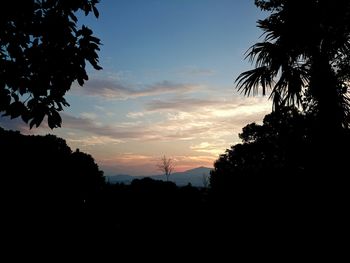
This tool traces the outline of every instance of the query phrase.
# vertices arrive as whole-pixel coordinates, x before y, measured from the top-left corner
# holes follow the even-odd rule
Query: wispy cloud
[[[210,142],[202,142],[198,144],[191,146],[191,150],[198,152],[207,153],[214,156],[218,156],[223,153],[222,150],[223,148],[227,147],[227,143],[225,141],[221,140],[216,140],[218,141]]]
[[[237,97],[230,99],[209,99],[189,98],[178,97],[166,100],[162,99],[158,99],[152,100],[146,104],[146,111],[172,110],[176,110],[183,111],[196,109],[201,108],[202,110],[209,109],[216,110],[221,109],[233,111],[239,108],[243,109],[248,111],[254,108],[259,108],[259,105],[263,105],[266,106],[266,98],[247,98]]]
[[[199,88],[199,85],[189,84],[178,84],[167,81],[160,82],[155,84],[136,88],[129,85],[125,85],[120,83],[116,80],[112,80],[108,79],[104,80],[100,79],[92,79],[87,82],[83,87],[77,87],[76,90],[90,96],[97,96],[109,99],[122,100],[149,96],[153,96],[165,94],[181,94],[193,91]]]
[[[144,112],[140,112],[140,111],[138,112],[131,112],[127,113],[126,117],[127,116],[129,118],[135,119],[137,118],[141,118],[145,116],[147,114]]]
[[[121,122],[106,124],[97,124],[95,119],[71,116],[67,114],[63,114],[63,120],[65,128],[78,130],[86,132],[94,136],[103,136],[119,140],[126,141],[130,140],[137,141],[186,141],[203,139],[203,142],[212,142],[220,140],[224,137],[236,135],[240,132],[243,126],[253,121],[262,120],[263,116],[269,112],[271,108],[265,99],[253,98],[244,99],[238,98],[232,101],[224,100],[209,100],[189,99],[166,101],[159,103],[154,101],[146,105],[145,111],[127,113],[127,116],[133,121],[127,122]],[[151,115],[154,114],[161,114],[159,119],[149,122],[148,118],[144,119],[145,115]],[[208,154],[211,149],[207,149]],[[196,148],[197,152],[201,149]]]
[[[224,102],[223,101],[213,100],[208,100],[193,98],[173,98],[170,100],[166,100],[156,99],[151,101],[146,104],[146,110],[149,111],[170,110],[181,110],[183,111],[195,108],[201,107],[206,108],[204,107],[215,106],[219,104]]]
[[[67,139],[71,139],[77,142],[81,141],[84,145],[103,144],[124,141],[186,141],[197,140],[196,144],[207,142],[214,142],[220,140],[225,137],[237,135],[243,126],[253,121],[262,120],[263,116],[270,111],[270,106],[264,99],[252,98],[245,99],[239,98],[231,101],[225,100],[206,100],[183,98],[185,99],[173,99],[170,101],[153,101],[147,104],[144,111],[128,113],[127,116],[133,121],[127,122],[119,122],[106,124],[100,123],[94,114],[90,113],[84,113],[79,117],[63,113],[62,114],[64,130],[58,129],[58,133],[62,133],[66,130],[71,132],[73,130],[77,133],[84,134],[85,138],[72,138],[68,135]],[[43,121],[41,128],[31,130],[20,120],[9,120],[5,118],[1,118],[0,123],[2,126],[19,130],[27,134],[34,132],[52,132]],[[144,119],[144,115],[151,115],[154,114],[161,114],[158,119],[153,119],[151,123],[148,119]],[[205,149],[200,149],[197,144],[197,148],[193,146],[192,150],[200,151],[204,152]],[[206,152],[215,152],[207,147]]]
[[[121,140],[117,139],[106,136],[87,136],[85,137],[79,137],[79,139],[75,139],[71,138],[68,139],[68,142],[80,145],[84,147],[89,146],[101,145],[108,144],[118,144],[124,142]]]
[[[99,117],[98,116],[97,113],[91,112],[83,112],[79,115],[82,117],[86,119],[95,120]]]

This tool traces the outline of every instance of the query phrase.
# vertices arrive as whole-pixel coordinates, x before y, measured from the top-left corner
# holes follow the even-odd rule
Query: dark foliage
[[[66,244],[77,244],[85,246],[99,243],[102,239],[122,247],[135,246],[134,241],[148,243],[150,238],[165,240],[175,240],[184,236],[195,238],[199,235],[206,233],[206,226],[209,213],[207,207],[208,202],[207,189],[198,189],[191,186],[177,187],[174,183],[159,181],[148,178],[136,179],[129,185],[118,184],[114,185],[106,184],[102,173],[91,156],[78,150],[73,153],[64,140],[53,135],[39,136],[25,136],[17,132],[0,129],[0,145],[2,161],[1,186],[3,197],[1,230],[5,237],[24,240],[28,243],[39,244],[41,248],[48,242],[57,242],[61,240]],[[34,236],[37,242],[31,241]]]
[[[255,0],[256,6],[270,14],[267,18],[258,21],[258,26],[263,32],[263,41],[252,46],[247,52],[247,56],[254,65],[254,69],[241,73],[237,79],[238,89],[248,96],[260,92],[264,95],[269,93],[273,103],[273,113],[265,116],[263,125],[250,124],[243,128],[243,132],[240,136],[244,143],[233,146],[215,162],[211,178],[212,193],[219,203],[227,203],[247,215],[247,222],[257,215],[264,218],[261,222],[266,225],[278,218],[274,225],[282,223],[291,225],[293,232],[297,233],[310,231],[314,237],[318,236],[317,229],[323,227],[326,236],[330,235],[333,227],[340,231],[345,225],[344,207],[348,206],[348,197],[347,190],[349,182],[346,174],[350,143],[349,123],[350,111],[349,95],[350,13],[350,2],[346,0],[335,2],[328,0]],[[297,107],[302,113],[288,107]]]
[[[249,124],[243,128],[243,132],[239,135],[243,142],[243,144],[234,145],[223,154],[220,157],[214,164],[214,169],[211,174],[211,185],[214,189],[226,187],[231,188],[236,186],[241,187],[235,182],[241,180],[249,180],[252,184],[254,180],[276,180],[276,184],[282,177],[299,176],[305,171],[310,154],[305,150],[309,148],[310,142],[311,128],[308,124],[307,117],[294,108],[284,108],[283,110],[266,115],[262,125],[254,124],[256,123]]]
[[[331,0],[312,0],[308,1],[290,0],[256,0],[256,5],[271,14],[267,18],[258,21],[258,26],[263,31],[264,41],[253,45],[248,51],[247,57],[251,62],[255,62],[255,68],[240,74],[238,78],[238,88],[246,95],[255,94],[261,91],[265,95],[271,90],[271,97],[273,101],[274,109],[278,110],[279,106],[299,106],[302,102],[306,92],[310,99],[308,103],[316,108],[319,121],[320,132],[324,131],[323,135],[333,133],[331,137],[343,127],[348,128],[350,107],[348,93],[349,84],[350,24],[350,2],[346,0],[337,1],[337,5]]]
[[[3,196],[2,217],[2,226],[7,226],[3,230],[13,236],[29,236],[36,235],[39,239],[53,237],[59,234],[63,236],[73,229],[72,234],[81,230],[88,224],[89,218],[84,218],[85,211],[93,209],[98,201],[99,196],[105,185],[103,174],[90,155],[78,151],[73,153],[64,140],[53,135],[39,136],[25,136],[17,132],[0,130],[1,181],[1,191]]]
[[[3,7],[0,18],[0,111],[13,118],[21,117],[32,129],[34,125],[38,127],[46,115],[49,128],[60,127],[62,122],[59,112],[63,110],[63,106],[69,106],[64,97],[74,81],[78,82],[81,87],[88,78],[85,68],[87,60],[96,70],[102,69],[98,64],[98,56],[96,52],[99,50],[100,40],[94,36],[92,30],[84,25],[80,28],[76,27],[78,22],[75,12],[82,11],[87,15],[92,11],[97,18],[98,12],[95,6],[99,0],[59,0],[55,1],[49,0],[41,1],[35,0],[17,1],[19,0],[8,1]]]
[[[350,133],[346,130],[336,138],[331,138],[335,151],[329,152],[330,147],[323,147],[328,144],[319,145],[318,132],[313,115],[303,114],[294,108],[284,108],[276,112],[266,115],[262,125],[252,123],[244,127],[240,137],[244,142],[233,146],[215,162],[210,179],[212,196],[218,206],[230,207],[237,212],[242,214],[245,222],[255,223],[255,218],[259,215],[258,231],[262,230],[263,225],[273,228],[280,227],[286,230],[282,224],[292,224],[291,230],[302,235],[299,231],[305,231],[306,225],[316,235],[317,229],[327,222],[335,225],[335,220],[339,223],[338,227],[344,227],[344,209],[348,204],[348,179],[346,175],[348,155],[347,151],[350,146]],[[330,234],[330,229],[325,227],[326,235]],[[304,217],[301,221],[299,217]]]

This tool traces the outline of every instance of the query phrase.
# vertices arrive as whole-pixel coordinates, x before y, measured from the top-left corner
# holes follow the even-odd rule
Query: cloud
[[[99,124],[89,116],[81,117],[77,117],[63,113],[63,127],[67,129],[71,129],[86,133],[87,136],[102,136],[101,142],[107,142],[106,137],[113,139],[124,141],[169,141],[174,142],[179,141],[204,140],[200,142],[214,142],[230,136],[233,138],[240,132],[242,127],[251,122],[262,120],[263,116],[269,112],[272,107],[263,99],[250,98],[246,99],[238,98],[230,101],[226,100],[206,100],[183,98],[185,99],[174,99],[160,103],[153,101],[147,104],[144,111],[127,113],[127,116],[133,121],[127,122],[120,122],[105,124]],[[191,149],[204,152],[205,149],[193,148]],[[207,149],[206,153],[214,153],[214,150]],[[157,118],[153,119],[151,114],[158,114]],[[97,141],[95,137],[92,141]]]
[[[212,100],[193,98],[183,98],[179,97],[166,100],[156,99],[151,101],[146,104],[146,111],[173,110],[179,110],[181,111],[201,108],[202,109],[224,109],[225,111],[230,110],[236,110],[237,108],[248,107],[252,108],[248,110],[250,110],[258,105],[266,105],[266,98],[248,98],[236,97],[230,100],[226,99],[210,99]]]
[[[206,142],[202,142],[196,145],[194,145],[190,147],[191,149],[192,150],[197,152],[208,153],[216,157],[223,153],[221,149],[227,147],[226,142],[222,140],[218,140],[213,143]]]
[[[28,126],[19,119],[0,118],[0,125],[5,128],[10,128],[20,130],[26,134],[40,134],[52,133],[64,138],[72,149],[77,148],[91,153],[105,171],[110,174],[114,171],[136,174],[143,174],[147,171],[152,174],[154,170],[155,157],[151,155],[166,152],[170,154],[174,153],[179,170],[185,170],[199,166],[211,166],[221,153],[234,144],[240,142],[238,135],[242,128],[249,123],[262,121],[263,117],[271,111],[271,103],[267,103],[267,97],[259,98],[231,97],[231,99],[220,99],[213,97],[207,99],[173,96],[166,99],[153,100],[145,103],[143,110],[138,112],[130,112],[121,117],[130,118],[123,121],[119,121],[104,123],[98,123],[100,114],[103,114],[105,110],[104,105],[95,106],[96,112],[84,112],[77,116],[73,116],[64,112],[61,114],[63,121],[63,128],[52,130],[48,128],[45,121],[38,129],[34,128],[30,131]],[[121,153],[126,150],[135,152],[128,154]]]
[[[67,139],[68,142],[75,144],[80,145],[84,147],[89,146],[101,145],[106,144],[118,144],[124,142],[121,140],[117,139],[106,136],[88,136],[84,137],[80,137],[79,139]]]
[[[238,138],[238,134],[245,125],[249,123],[262,121],[264,115],[271,111],[271,106],[266,100],[266,98],[245,98],[240,97],[230,100],[208,100],[188,98],[165,100],[154,100],[146,104],[144,112],[134,112],[127,114],[131,118],[138,118],[140,126],[138,128],[143,127],[143,134],[141,138],[149,140],[155,140],[170,141],[179,140],[184,141],[199,140],[215,142],[224,138],[227,144],[227,138],[231,136],[231,142],[235,143],[240,142]],[[141,122],[145,115],[150,115],[155,114],[163,116],[162,120],[149,125]],[[214,149],[207,149],[205,152],[215,154]],[[219,149],[224,150],[222,144]]]
[[[72,116],[72,115],[64,113],[61,114],[63,120],[63,124],[65,128],[74,129],[78,130],[91,131],[95,132],[95,131],[97,127],[93,120],[89,118]],[[104,127],[107,128],[109,127]]]
[[[83,112],[79,115],[82,117],[86,119],[95,120],[99,117],[98,116],[96,113],[92,112]]]
[[[245,125],[251,122],[262,120],[263,116],[271,110],[271,106],[263,98],[244,98],[240,97],[230,100],[208,100],[189,98],[165,100],[155,100],[146,104],[144,111],[127,113],[127,115],[132,121],[109,123],[99,123],[95,115],[90,113],[82,113],[80,117],[70,115],[64,112],[61,114],[63,121],[63,128],[54,130],[48,129],[45,120],[39,129],[30,129],[20,120],[11,120],[4,118],[0,118],[0,124],[4,127],[19,130],[26,134],[41,133],[54,133],[65,138],[76,145],[80,143],[87,146],[96,145],[110,144],[135,141],[145,142],[149,141],[168,142],[187,142],[192,143],[192,151],[210,154],[215,154],[225,148],[223,142],[218,146],[218,141],[225,140],[226,144],[239,142],[237,135]],[[213,144],[215,142],[216,146],[199,148],[200,144],[205,142]],[[153,118],[152,114],[157,114],[157,118]],[[79,134],[80,138],[71,134]],[[71,132],[70,136],[67,132]]]
[[[87,82],[83,87],[76,87],[76,90],[90,96],[97,96],[102,97],[107,99],[122,100],[150,96],[154,96],[158,95],[176,93],[181,94],[193,91],[193,90],[198,89],[199,85],[189,84],[178,84],[167,81],[160,82],[155,84],[139,88],[135,88],[128,85],[124,85],[115,80],[105,79],[107,80],[96,79],[92,79]]]
[[[136,119],[136,118],[140,118],[145,116],[145,113],[143,112],[130,112],[125,115],[129,118]]]
[[[193,108],[213,106],[217,105],[223,101],[206,100],[202,99],[190,98],[173,98],[170,100],[164,100],[156,99],[151,101],[146,104],[146,110],[150,111],[169,110],[187,110]]]

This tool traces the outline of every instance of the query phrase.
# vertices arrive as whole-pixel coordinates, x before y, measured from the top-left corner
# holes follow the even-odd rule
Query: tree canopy
[[[246,95],[256,94],[261,91],[263,95],[268,94],[271,87],[271,96],[275,110],[283,106],[300,106],[305,94],[309,99],[308,107],[312,105],[317,109],[317,115],[323,128],[341,129],[341,127],[349,127],[349,101],[348,92],[350,76],[350,2],[346,0],[339,0],[336,5],[333,0],[312,0],[308,1],[294,0],[255,0],[256,5],[264,11],[270,12],[270,16],[265,19],[258,21],[258,26],[263,32],[264,40],[252,46],[248,51],[247,57],[251,62],[255,62],[255,68],[240,74],[237,80],[239,89]]]
[[[214,169],[211,173],[210,182],[212,187],[217,188],[228,187],[232,187],[233,183],[248,178],[267,180],[267,178],[273,178],[277,181],[277,178],[286,177],[293,174],[295,176],[304,172],[309,164],[308,161],[311,157],[308,151],[308,147],[310,143],[310,137],[312,133],[309,123],[308,116],[303,114],[295,108],[283,108],[282,110],[274,112],[265,116],[262,125],[254,123],[249,124],[244,127],[239,135],[243,143],[234,145],[223,154],[219,158],[214,164]]]
[[[63,139],[54,135],[38,136],[26,136],[14,131],[6,131],[0,127],[0,152],[2,157],[1,178],[4,191],[9,194],[9,203],[11,198],[18,198],[21,203],[25,198],[27,202],[35,202],[41,209],[43,204],[48,204],[55,209],[55,205],[62,205],[77,208],[81,207],[83,203],[93,200],[98,192],[105,184],[103,173],[95,162],[91,155],[78,151],[73,152]]]
[[[62,122],[59,112],[63,110],[63,106],[70,106],[64,97],[74,81],[78,82],[81,87],[88,78],[85,68],[88,61],[96,70],[102,69],[98,64],[98,53],[100,41],[87,26],[83,25],[78,29],[76,12],[80,11],[87,15],[92,11],[97,19],[99,15],[96,5],[100,0],[28,0],[24,1],[12,0],[5,3],[0,20],[0,111],[12,118],[20,117],[32,127],[38,127],[46,116],[50,128],[60,127]]]

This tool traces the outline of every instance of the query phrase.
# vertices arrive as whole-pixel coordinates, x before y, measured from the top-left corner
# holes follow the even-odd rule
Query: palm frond
[[[282,106],[300,105],[302,101],[303,89],[308,82],[307,75],[307,71],[302,67],[298,67],[300,68],[287,66],[283,68],[280,77],[273,89],[273,91],[270,96],[273,101],[275,107],[278,107],[277,102]]]
[[[249,51],[246,56],[252,64],[255,60],[255,67],[267,66],[276,74],[282,65],[288,63],[289,58],[287,52],[285,52],[283,48],[277,43],[265,42],[261,42],[263,43],[258,43],[252,46],[248,51]]]
[[[263,89],[262,90],[262,95],[266,95],[266,89],[272,86],[274,74],[270,71],[268,67],[264,66],[263,66],[247,71],[240,74],[236,80],[238,89],[241,92],[246,96],[250,96],[251,94],[255,95],[259,93],[259,88]]]
[[[270,17],[266,19],[262,20],[258,20],[257,25],[262,31],[264,31],[263,35],[265,35],[265,41],[269,41],[273,42],[279,39],[281,35],[284,31],[284,23],[281,19],[281,17],[279,13],[275,13],[275,14],[270,15]]]

